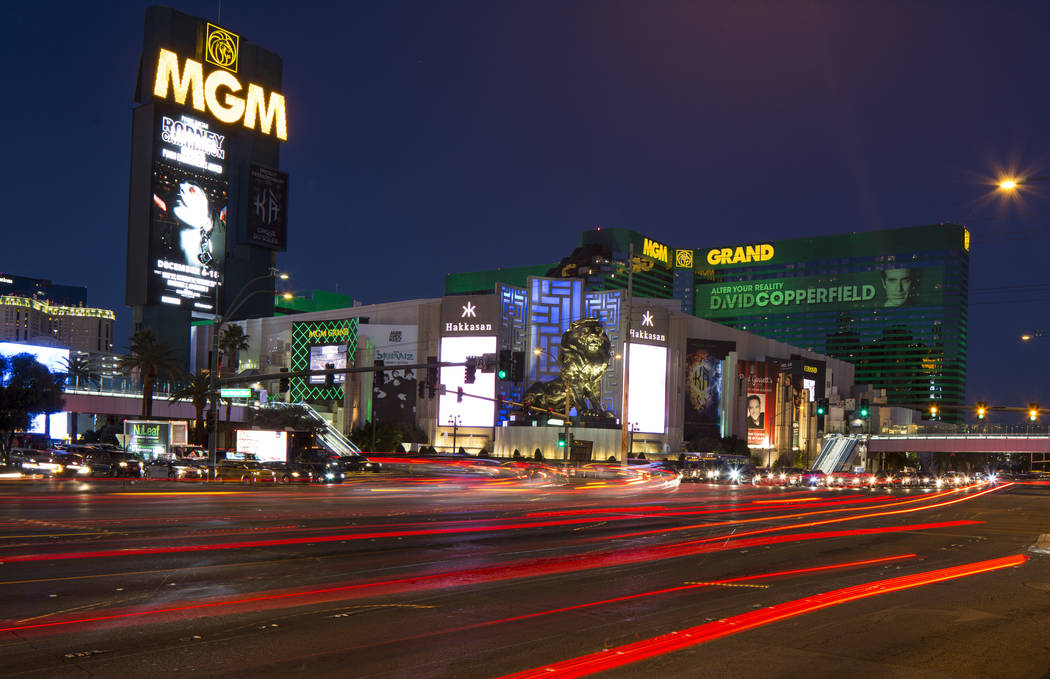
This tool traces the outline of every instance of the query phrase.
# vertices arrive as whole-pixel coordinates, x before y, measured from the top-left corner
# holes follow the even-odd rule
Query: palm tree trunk
[[[231,419],[232,399],[226,399],[226,426],[225,443],[227,448],[231,448]]]
[[[144,419],[149,419],[152,414],[153,379],[148,379],[143,381],[143,392],[142,415]]]

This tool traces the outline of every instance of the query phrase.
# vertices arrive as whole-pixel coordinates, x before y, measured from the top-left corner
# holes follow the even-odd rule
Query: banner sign
[[[688,338],[687,343],[684,420],[684,437],[687,441],[699,436],[720,437],[722,433],[723,391],[724,361],[730,352],[735,351],[736,347],[735,342]]]
[[[739,374],[744,380],[746,399],[746,415],[747,443],[750,448],[771,448],[774,444],[775,420],[777,407],[776,388],[779,371],[779,364],[775,362],[739,361]]]

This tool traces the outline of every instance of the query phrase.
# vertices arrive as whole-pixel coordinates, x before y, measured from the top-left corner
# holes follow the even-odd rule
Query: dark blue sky
[[[291,174],[289,252],[278,257],[298,289],[334,289],[366,302],[441,295],[444,273],[554,261],[573,249],[580,231],[599,225],[634,228],[675,246],[695,247],[950,221],[965,223],[972,231],[969,399],[1020,406],[1035,398],[1050,407],[1049,339],[1021,345],[1021,330],[1050,327],[1050,286],[1045,259],[1050,182],[1009,205],[993,197],[989,183],[1002,168],[1050,174],[1050,123],[1045,41],[1050,9],[1046,2],[888,1],[765,2],[461,1],[302,3],[223,1],[221,24],[283,56],[290,140],[282,149],[282,168]],[[0,254],[0,270],[88,286],[91,303],[117,309],[119,340],[131,332],[123,293],[131,114],[145,3],[67,3],[16,6],[2,27],[6,69],[3,166],[6,246]],[[185,13],[217,19],[219,2],[174,3]]]

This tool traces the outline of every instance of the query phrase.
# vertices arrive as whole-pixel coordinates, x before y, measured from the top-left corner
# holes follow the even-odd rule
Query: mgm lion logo
[[[558,358],[561,372],[557,378],[551,381],[534,383],[522,398],[533,407],[560,412],[568,412],[576,407],[577,415],[613,419],[614,415],[603,410],[601,402],[601,380],[612,356],[611,342],[600,319],[589,318],[573,322],[563,335]],[[570,400],[566,405],[567,391]]]
[[[205,48],[205,61],[236,73],[238,64],[239,42],[239,36],[208,22]]]

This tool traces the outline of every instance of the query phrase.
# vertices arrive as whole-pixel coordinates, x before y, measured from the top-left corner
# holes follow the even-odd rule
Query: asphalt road
[[[1012,483],[947,492],[912,490],[806,490],[698,485],[576,483],[568,487],[521,481],[369,475],[340,486],[260,488],[155,482],[14,481],[0,485],[0,671],[6,677],[424,677],[581,676],[596,673],[609,677],[1043,677],[1050,671],[1050,556],[1028,550],[1050,526],[1050,486]]]

